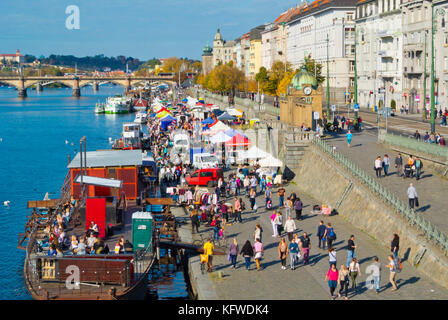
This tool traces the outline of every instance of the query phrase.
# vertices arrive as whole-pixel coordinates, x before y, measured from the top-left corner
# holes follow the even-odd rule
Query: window
[[[205,171],[200,173],[200,177],[213,177],[213,172],[211,171]]]
[[[355,66],[355,65],[354,61],[350,61],[350,72],[354,72]]]
[[[347,13],[347,19],[346,17],[347,21],[353,21],[353,13]]]

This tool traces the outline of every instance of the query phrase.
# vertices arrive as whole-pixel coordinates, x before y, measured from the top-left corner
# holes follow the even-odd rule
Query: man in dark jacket
[[[318,247],[321,248],[321,241],[322,243],[322,249],[325,249],[325,245],[326,241],[323,240],[323,237],[325,233],[326,227],[323,221],[320,221],[320,223],[317,230],[317,236],[319,240],[319,242]]]
[[[395,159],[395,167],[397,170],[397,175],[399,176],[403,176],[403,160],[401,156],[401,153],[399,153]]]
[[[198,234],[199,232],[199,218],[197,212],[194,211],[191,216],[192,228],[192,233],[194,233],[194,232],[195,227]]]
[[[422,167],[423,169],[423,164],[420,158],[418,157],[416,157],[415,162],[414,161],[416,176],[416,180],[418,180],[420,179],[421,171]]]

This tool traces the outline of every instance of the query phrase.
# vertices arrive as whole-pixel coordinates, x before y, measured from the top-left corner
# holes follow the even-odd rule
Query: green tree
[[[304,63],[307,68],[308,71],[313,74],[316,74],[316,78],[319,85],[324,82],[326,78],[323,76],[322,75],[322,64],[318,63],[316,63],[315,59],[313,59],[311,58],[311,54],[309,54],[309,55],[305,57],[305,61]]]

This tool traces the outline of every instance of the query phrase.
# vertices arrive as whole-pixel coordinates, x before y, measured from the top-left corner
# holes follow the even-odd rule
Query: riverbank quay
[[[361,274],[358,278],[358,291],[349,290],[348,299],[363,300],[383,300],[448,299],[448,291],[427,277],[421,274],[403,257],[403,271],[397,274],[396,281],[400,290],[392,291],[389,282],[389,270],[384,267],[390,252],[376,240],[344,220],[342,216],[324,216],[311,214],[312,208],[318,201],[299,192],[297,187],[292,183],[285,187],[287,196],[294,191],[304,203],[303,220],[295,221],[297,228],[296,233],[300,236],[306,231],[311,239],[310,261],[308,265],[301,264],[294,270],[290,269],[288,256],[286,270],[282,270],[277,250],[279,239],[272,237],[272,228],[270,220],[271,210],[267,210],[264,204],[264,195],[259,194],[256,199],[258,207],[257,213],[245,209],[242,215],[243,223],[233,223],[225,228],[225,234],[229,245],[233,238],[237,238],[240,249],[247,239],[253,244],[254,227],[258,222],[263,229],[262,240],[265,251],[261,264],[262,271],[256,271],[253,260],[249,271],[245,270],[243,257],[238,256],[237,267],[233,269],[226,256],[214,256],[213,273],[203,276],[198,268],[194,268],[195,261],[188,262],[194,266],[188,271],[192,278],[206,279],[206,288],[197,287],[199,300],[213,289],[218,300],[329,300],[330,296],[325,276],[329,266],[328,251],[317,248],[316,230],[320,220],[333,225],[337,236],[334,246],[337,252],[337,265],[339,270],[341,264],[345,264],[347,259],[346,244],[351,234],[355,235],[355,242],[358,247],[356,253],[361,269]],[[376,294],[370,287],[368,282],[372,275],[366,270],[373,262],[373,256],[378,256],[382,265],[380,294]],[[181,213],[174,213],[178,218],[189,222],[179,227],[179,233],[193,240],[208,236],[212,230],[201,225],[199,229],[200,233],[191,235],[191,223],[187,215]],[[274,188],[273,202],[275,210],[279,209],[277,188]],[[248,199],[242,195],[246,208],[250,208]]]

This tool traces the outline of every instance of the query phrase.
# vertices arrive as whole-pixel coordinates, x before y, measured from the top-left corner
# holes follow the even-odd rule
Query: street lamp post
[[[330,114],[330,96],[329,77],[329,35],[327,32],[327,40],[326,38],[327,46],[327,89],[327,94],[326,92],[327,98],[327,119],[329,118]],[[315,71],[317,68],[316,63],[315,65]]]
[[[356,25],[355,23],[354,30],[355,41],[354,46],[355,46],[354,59],[354,105],[356,106],[358,103],[358,97],[357,78],[357,32]],[[355,126],[358,125],[358,110],[356,107],[354,110],[355,115],[354,116],[354,122]]]
[[[424,81],[423,86],[424,90],[423,99],[423,107],[422,114],[423,112],[422,118],[425,119],[427,118],[426,99],[426,79],[427,61],[426,57],[427,53],[427,33],[425,30],[424,36],[425,34],[424,49],[424,66],[423,79]]]
[[[435,98],[434,69],[434,36],[435,32],[434,19],[434,2],[432,2],[431,7],[431,62],[431,132],[434,133],[435,131]],[[440,8],[436,10],[436,14],[441,15],[445,14],[445,10],[442,8]]]

